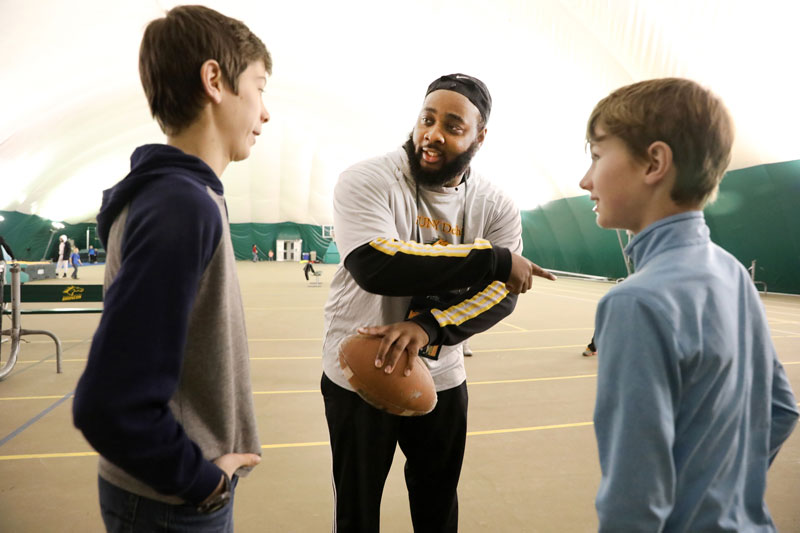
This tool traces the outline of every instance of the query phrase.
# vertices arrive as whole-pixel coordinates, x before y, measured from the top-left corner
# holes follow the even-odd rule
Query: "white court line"
[[[584,295],[595,295],[599,298],[606,294],[610,288],[606,290],[602,291],[586,291],[569,289],[561,287],[555,286],[536,286],[533,290],[538,293],[566,293]]]
[[[771,331],[774,332],[786,334],[791,335],[800,335],[800,332],[794,331],[788,331],[772,328],[771,327]]]
[[[560,294],[547,292],[539,292],[536,294],[548,296],[553,296],[561,298],[576,300],[588,302],[595,304],[597,304],[600,298],[593,300],[571,296],[568,296]]]

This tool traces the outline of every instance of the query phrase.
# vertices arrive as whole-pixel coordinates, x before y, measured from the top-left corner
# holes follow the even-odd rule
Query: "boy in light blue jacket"
[[[796,400],[773,345],[762,303],[744,267],[731,255],[710,240],[702,209],[715,194],[729,161],[733,137],[732,120],[719,98],[690,80],[670,78],[640,82],[617,90],[597,104],[586,126],[593,163],[580,184],[595,202],[598,226],[631,230],[635,235],[624,251],[634,262],[636,273],[609,291],[597,306],[596,341],[599,358],[597,398],[594,419],[602,473],[596,504],[601,531],[776,531],[764,500],[767,470],[798,419]]]

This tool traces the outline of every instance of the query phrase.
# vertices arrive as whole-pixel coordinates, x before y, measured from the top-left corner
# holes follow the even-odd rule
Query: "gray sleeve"
[[[494,245],[504,247],[517,254],[521,254],[523,246],[522,235],[521,219],[519,210],[512,199],[505,194],[497,191],[497,197],[490,221],[488,221],[484,238]]]
[[[351,252],[360,246],[378,238],[399,239],[397,230],[388,181],[378,174],[371,174],[371,168],[367,167],[350,168],[342,173],[334,189],[334,225],[336,233],[336,241],[343,262]]]

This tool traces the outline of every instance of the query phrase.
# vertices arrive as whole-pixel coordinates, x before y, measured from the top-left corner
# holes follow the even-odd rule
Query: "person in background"
[[[594,334],[590,342],[587,346],[587,348],[583,351],[582,355],[585,357],[597,356],[597,349],[595,343],[595,339]]]
[[[78,267],[83,265],[80,259],[79,249],[73,246],[72,251],[70,258],[70,262],[73,268],[72,276],[71,274],[72,279],[78,279],[77,272],[78,274]]]
[[[90,245],[87,254],[88,252],[89,264],[93,264],[97,262],[97,250],[92,246],[94,245]]]
[[[59,278],[59,271],[64,279],[67,277],[67,271],[69,267],[69,260],[71,253],[71,246],[66,235],[60,235],[59,240],[56,273],[56,277]]]
[[[473,356],[473,352],[470,347],[469,344],[469,339],[463,342],[462,346],[463,354],[465,357],[469,357]]]
[[[258,252],[257,245],[254,243],[252,246],[252,261],[254,262],[258,262],[259,258],[258,257]]]
[[[315,271],[311,262],[307,261],[304,266],[303,270],[304,270],[305,279],[308,281],[309,279],[309,272],[313,274]]]
[[[15,260],[14,254],[11,248],[2,236],[0,236],[0,259],[6,262],[11,262]]]

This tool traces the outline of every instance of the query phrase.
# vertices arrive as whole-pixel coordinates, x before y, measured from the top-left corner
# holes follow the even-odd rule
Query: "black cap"
[[[492,102],[490,94],[485,84],[480,80],[471,76],[459,73],[442,76],[431,83],[427,89],[426,96],[432,92],[438,90],[448,90],[460,93],[471,101],[479,111],[484,121],[487,122],[490,114]]]

